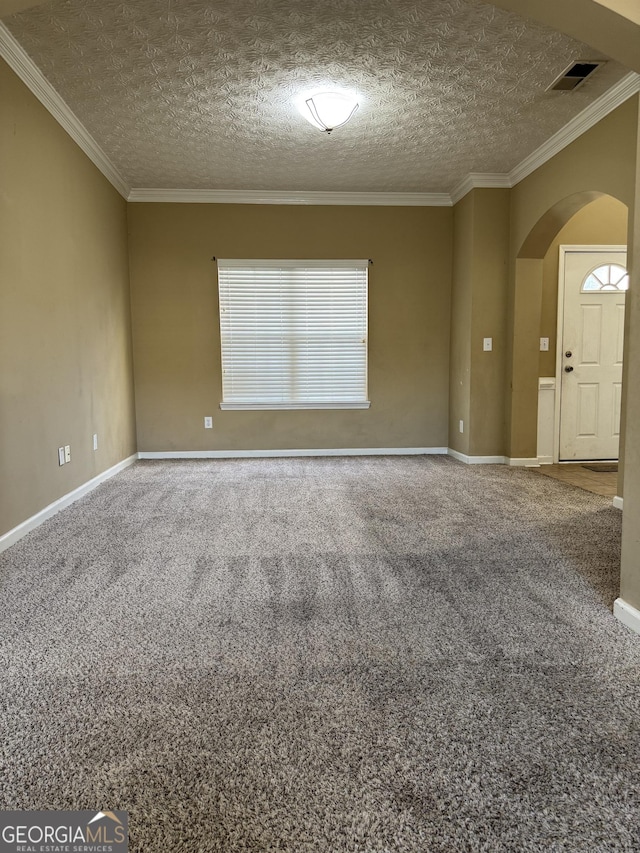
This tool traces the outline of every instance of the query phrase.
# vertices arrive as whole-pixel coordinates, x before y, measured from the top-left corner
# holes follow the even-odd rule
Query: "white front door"
[[[629,278],[626,272],[626,252],[620,249],[605,251],[575,251],[564,249],[564,291],[561,348],[560,461],[618,459],[623,353],[625,291],[628,287]]]

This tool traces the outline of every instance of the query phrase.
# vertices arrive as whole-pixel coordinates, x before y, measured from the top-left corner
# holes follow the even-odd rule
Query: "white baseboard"
[[[366,456],[401,455],[446,455],[448,449],[444,447],[399,448],[348,448],[308,449],[287,449],[241,450],[173,451],[152,452],[148,451],[140,451],[137,456],[141,459],[216,459],[290,457]]]
[[[626,602],[621,598],[615,599],[613,612],[615,617],[624,624],[635,632],[640,634],[640,611],[635,608]]]
[[[94,489],[103,482],[117,474],[135,462],[139,458],[137,453],[120,462],[88,481],[71,492],[63,496],[0,537],[0,552],[4,551],[45,521]]]
[[[538,465],[542,465],[553,464],[553,457],[551,456],[538,456]]]
[[[618,509],[623,511],[623,498],[619,496],[614,496],[612,502],[613,506]]]
[[[472,456],[463,454],[449,447],[447,453],[454,458],[466,464],[506,464],[510,466],[529,467],[538,467],[542,463],[537,457],[527,458],[513,458],[502,456]]]
[[[506,460],[504,456],[472,456],[463,454],[451,448],[448,448],[447,453],[452,457],[466,464],[504,464]]]

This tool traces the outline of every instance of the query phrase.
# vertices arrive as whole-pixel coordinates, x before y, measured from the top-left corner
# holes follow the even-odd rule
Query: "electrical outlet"
[[[59,449],[58,447],[58,456],[59,466],[61,466],[65,464],[65,449],[64,447],[60,447]]]
[[[461,420],[459,420],[459,432],[462,433],[464,432],[464,422],[461,418]]]
[[[541,337],[540,340],[540,351],[545,352],[549,351],[549,338],[547,337]]]
[[[492,338],[490,337],[485,337],[483,340],[483,351],[492,351]]]
[[[205,416],[204,419],[204,428],[207,429],[212,429],[213,427],[213,420],[211,416]]]
[[[69,463],[71,460],[71,454],[70,445],[66,445],[64,448],[65,463]]]
[[[98,448],[98,434],[93,434],[93,449],[95,452]]]

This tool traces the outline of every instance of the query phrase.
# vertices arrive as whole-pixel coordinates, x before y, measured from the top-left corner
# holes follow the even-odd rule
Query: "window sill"
[[[366,409],[370,408],[370,401],[352,401],[348,402],[307,402],[295,403],[291,402],[275,403],[238,403],[220,402],[220,410],[310,410],[319,410]]]

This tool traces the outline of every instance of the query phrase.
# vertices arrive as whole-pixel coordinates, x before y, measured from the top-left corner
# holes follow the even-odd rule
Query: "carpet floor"
[[[122,809],[129,812],[130,851],[185,853],[287,851],[291,853],[449,853],[461,851],[571,851],[640,851],[640,638],[615,620],[610,610],[618,591],[620,516],[608,499],[506,466],[466,466],[446,457],[366,457],[356,458],[139,462],[38,528],[0,556],[0,655],[1,689],[0,809]]]

